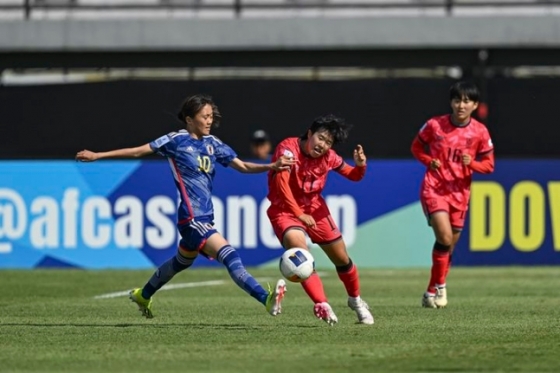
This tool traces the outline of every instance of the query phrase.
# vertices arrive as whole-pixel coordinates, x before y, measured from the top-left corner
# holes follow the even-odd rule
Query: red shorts
[[[296,217],[290,212],[285,211],[276,207],[272,206],[267,210],[267,214],[270,220],[275,233],[280,242],[283,243],[283,238],[286,231],[293,228],[305,231],[313,243],[321,245],[325,245],[339,240],[342,236],[338,228],[334,222],[326,206],[311,214],[315,220],[316,224],[316,228],[310,228],[305,225]]]
[[[437,212],[443,211],[448,213],[450,220],[451,225],[454,230],[462,230],[464,226],[465,217],[466,217],[467,208],[459,209],[451,205],[446,201],[442,198],[429,198],[427,199],[421,198],[421,202],[423,210],[428,220],[428,224],[430,224],[431,215]]]

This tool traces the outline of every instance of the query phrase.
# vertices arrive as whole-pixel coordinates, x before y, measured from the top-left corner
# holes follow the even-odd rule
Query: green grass
[[[13,372],[384,372],[455,372],[459,371],[528,372],[560,372],[560,269],[554,268],[453,268],[449,280],[449,308],[438,310],[420,308],[420,298],[427,281],[428,270],[361,270],[362,291],[375,314],[375,326],[355,325],[355,313],[347,308],[345,292],[335,273],[326,271],[324,283],[332,305],[339,318],[339,324],[332,328],[313,317],[311,303],[298,284],[289,284],[282,315],[275,318],[266,313],[264,307],[238,289],[223,270],[191,270],[176,276],[170,284],[216,280],[226,280],[222,285],[160,291],[154,298],[154,319],[144,320],[126,297],[94,300],[94,296],[140,286],[151,276],[151,271],[82,271],[66,270],[0,271],[0,371]],[[273,278],[278,274],[273,270],[251,270],[255,276]]]

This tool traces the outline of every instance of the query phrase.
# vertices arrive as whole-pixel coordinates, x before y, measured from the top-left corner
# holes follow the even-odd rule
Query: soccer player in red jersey
[[[358,272],[356,266],[349,257],[341,233],[332,218],[326,203],[321,194],[324,188],[329,171],[333,170],[353,181],[360,181],[366,173],[366,159],[361,145],[357,145],[353,152],[353,156],[356,166],[349,166],[331,147],[346,140],[350,127],[344,120],[333,115],[326,115],[316,119],[301,137],[290,137],[279,143],[273,155],[272,162],[283,156],[294,159],[297,163],[288,170],[268,173],[269,199],[271,203],[267,213],[276,235],[285,249],[297,247],[307,249],[306,233],[312,241],[320,246],[335,266],[339,277],[346,289],[348,296],[348,306],[357,313],[359,324],[374,324],[374,319],[366,302],[361,299]],[[314,303],[314,315],[333,326],[338,320],[327,300],[320,277],[315,273],[302,283],[303,288]]]
[[[472,174],[476,172],[486,174],[493,172],[494,168],[493,144],[488,131],[484,125],[470,116],[477,109],[480,95],[476,85],[466,82],[456,82],[450,89],[451,114],[431,118],[424,124],[413,141],[411,149],[414,156],[427,167],[420,191],[420,198],[424,212],[435,234],[436,241],[433,247],[431,275],[428,287],[422,299],[422,306],[428,308],[441,308],[447,306],[446,278],[450,267],[453,250],[460,236],[468,207]]]

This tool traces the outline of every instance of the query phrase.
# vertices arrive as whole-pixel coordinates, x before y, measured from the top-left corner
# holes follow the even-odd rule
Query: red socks
[[[435,286],[445,284],[447,274],[449,270],[450,262],[450,257],[449,252],[445,251],[433,250],[432,253],[432,264],[430,281],[428,287],[427,291],[430,293],[435,293]]]
[[[356,265],[352,265],[351,269],[346,272],[337,272],[340,279],[343,283],[346,289],[347,293],[350,297],[358,297],[360,294],[360,286],[358,273]]]
[[[303,288],[307,294],[315,304],[325,302],[327,302],[327,298],[325,294],[322,282],[320,278],[315,271],[308,279],[301,283]]]
[[[452,254],[449,254],[448,262],[447,265],[444,278],[445,280],[450,270],[450,268],[452,264]]]
[[[309,278],[302,283],[303,288],[308,295],[315,304],[318,303],[327,302],[327,298],[325,294],[322,282],[316,271]],[[353,266],[346,272],[337,272],[338,276],[343,283],[349,297],[358,297],[360,294],[360,287],[358,271],[356,265],[350,264]]]

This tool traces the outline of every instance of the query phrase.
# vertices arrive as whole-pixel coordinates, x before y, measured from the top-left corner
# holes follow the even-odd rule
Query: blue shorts
[[[187,223],[178,226],[181,237],[179,244],[181,248],[187,251],[200,251],[204,246],[208,238],[218,231],[213,226],[213,222],[211,218],[207,217],[200,217],[192,220]]]

